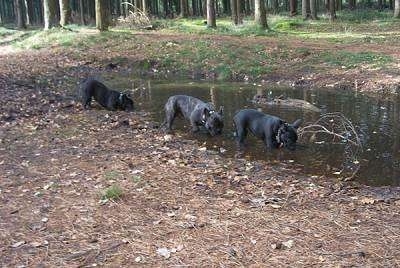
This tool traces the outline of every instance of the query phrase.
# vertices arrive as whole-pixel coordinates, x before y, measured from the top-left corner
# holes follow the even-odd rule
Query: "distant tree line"
[[[290,17],[301,14],[304,19],[318,19],[317,12],[327,12],[332,20],[336,18],[336,11],[346,8],[352,10],[358,8],[375,8],[379,10],[388,9],[394,10],[394,17],[400,18],[400,0],[298,0],[0,0],[0,24],[14,23],[20,28],[24,28],[28,25],[43,25],[45,29],[55,26],[64,27],[68,23],[87,24],[95,24],[101,30],[106,30],[112,18],[129,16],[129,10],[139,10],[151,17],[163,18],[190,17],[207,17],[207,26],[216,28],[216,17],[223,16],[231,16],[235,25],[241,24],[244,16],[254,16],[255,22],[263,28],[267,28],[266,13],[278,14],[282,12],[289,13]]]

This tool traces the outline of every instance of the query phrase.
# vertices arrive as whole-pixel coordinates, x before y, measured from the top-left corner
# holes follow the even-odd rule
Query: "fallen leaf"
[[[170,258],[170,252],[171,254],[170,250],[169,250],[166,248],[158,248],[157,250],[157,254],[161,256],[162,256],[167,259]]]
[[[293,247],[294,243],[294,241],[293,240],[289,240],[285,242],[282,242],[282,245],[287,248],[289,249]]]
[[[11,245],[13,246],[10,247],[14,248],[17,248],[26,243],[25,241],[20,241],[18,242],[17,242]]]

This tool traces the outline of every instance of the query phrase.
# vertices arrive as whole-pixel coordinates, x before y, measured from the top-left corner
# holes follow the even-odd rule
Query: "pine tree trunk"
[[[272,9],[274,14],[277,14],[279,12],[278,8],[279,10],[279,5],[278,0],[272,0]]]
[[[238,25],[239,23],[238,11],[237,6],[237,1],[235,0],[231,0],[231,12],[232,20],[234,24],[234,25]]]
[[[241,14],[242,14],[242,1],[240,0],[236,0],[237,12],[238,22],[239,24],[243,24],[243,18]]]
[[[30,16],[29,9],[30,11],[29,7],[28,0],[23,0],[25,15],[26,26],[27,25],[31,25],[32,21],[31,20],[32,17]]]
[[[60,23],[61,27],[63,27],[69,23],[70,12],[69,1],[70,0],[59,0],[60,12]]]
[[[356,1],[354,0],[349,0],[349,8],[350,10],[354,10],[356,7]]]
[[[144,14],[147,14],[148,12],[148,5],[146,0],[142,0],[142,10]]]
[[[24,5],[22,2],[22,0],[14,0],[15,10],[16,12],[17,26],[19,29],[23,29],[26,28],[24,12]]]
[[[252,13],[251,8],[250,0],[245,0],[245,11],[246,15],[250,15]]]
[[[108,29],[108,13],[107,0],[97,0],[95,1],[96,19],[96,28],[101,31],[107,31]]]
[[[335,0],[329,0],[329,9],[330,21],[334,21],[336,19]]]
[[[394,10],[394,17],[396,18],[400,18],[400,0],[395,0],[394,7],[395,5]]]
[[[313,20],[317,20],[318,19],[317,15],[317,11],[316,2],[318,0],[310,0],[310,13],[311,17]]]
[[[308,19],[310,17],[310,13],[307,11],[311,8],[309,7],[310,5],[310,0],[302,0],[302,15],[303,19]]]
[[[297,0],[289,0],[289,6],[290,12],[290,16],[296,16],[297,14]]]
[[[188,16],[188,0],[180,0],[180,4],[181,8],[180,16],[183,18],[187,18]]]
[[[44,16],[44,29],[47,30],[50,28],[51,24],[51,12],[49,0],[43,0]]]
[[[81,24],[83,25],[87,24],[85,22],[84,9],[83,0],[79,0],[80,10]]]
[[[216,22],[215,9],[214,0],[207,0],[207,27],[212,28],[216,28]]]
[[[267,29],[268,27],[266,17],[266,12],[265,7],[264,0],[255,0],[254,3],[254,11],[255,21],[256,25],[258,25],[263,29]]]

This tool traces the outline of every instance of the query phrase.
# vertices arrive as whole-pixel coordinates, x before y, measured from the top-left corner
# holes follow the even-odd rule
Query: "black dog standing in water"
[[[293,124],[289,124],[276,116],[268,115],[253,109],[244,109],[235,114],[233,119],[236,131],[238,145],[242,146],[245,138],[246,138],[248,130],[258,138],[263,140],[267,148],[268,149],[285,147],[290,150],[295,150],[297,138],[297,130],[301,123],[301,119],[296,120]]]
[[[127,94],[118,92],[119,91],[112,90],[108,88],[102,83],[94,79],[90,78],[84,82],[82,93],[82,103],[85,109],[89,108],[93,97],[100,105],[109,110],[118,110],[133,111],[133,102],[131,98]]]
[[[221,133],[224,125],[222,113],[224,108],[220,107],[220,112],[216,112],[213,107],[211,103],[206,103],[194,97],[183,95],[176,95],[169,98],[165,105],[165,110],[166,118],[164,123],[168,131],[171,131],[172,125],[174,120],[178,115],[182,115],[190,121],[192,127],[192,131],[195,132],[199,131],[199,126],[204,126],[210,134],[212,136],[214,136]]]

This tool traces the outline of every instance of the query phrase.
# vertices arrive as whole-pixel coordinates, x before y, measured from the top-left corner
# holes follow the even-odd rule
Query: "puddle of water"
[[[164,104],[170,95],[183,94],[194,96],[206,101],[212,101],[216,107],[224,106],[224,116],[225,126],[223,135],[212,138],[205,134],[191,134],[188,122],[178,118],[174,123],[174,129],[182,133],[187,133],[188,138],[197,139],[209,148],[222,149],[228,150],[223,154],[233,157],[237,152],[233,132],[232,117],[238,110],[246,108],[261,108],[263,112],[278,116],[291,123],[300,117],[305,122],[314,122],[320,117],[319,113],[296,109],[287,109],[274,106],[257,106],[250,101],[256,93],[266,93],[271,92],[273,96],[285,95],[291,98],[303,99],[321,108],[323,112],[340,112],[349,119],[359,130],[364,149],[357,157],[360,167],[355,179],[361,183],[374,186],[383,185],[400,185],[400,128],[398,123],[400,118],[400,105],[398,100],[380,100],[351,92],[341,92],[324,89],[320,90],[303,90],[288,88],[280,88],[232,83],[224,84],[194,83],[177,83],[152,81],[139,83],[127,78],[113,76],[106,82],[119,90],[132,89],[137,109],[152,112],[155,120],[161,123],[164,119]],[[270,162],[283,161],[297,165],[301,165],[304,173],[319,175],[324,174],[331,177],[344,167],[344,146],[339,144],[317,144],[302,140],[299,147],[296,151],[280,150],[266,151],[262,142],[249,135],[244,154],[245,158],[263,160]]]

